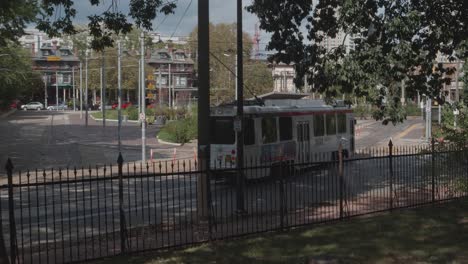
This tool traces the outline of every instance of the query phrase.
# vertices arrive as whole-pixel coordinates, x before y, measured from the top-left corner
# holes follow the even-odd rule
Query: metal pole
[[[58,111],[58,106],[59,96],[58,92],[59,94],[58,85],[58,73],[56,70],[56,106],[57,106],[56,110]]]
[[[144,36],[144,32],[141,32],[141,120],[141,128],[142,136],[141,134],[142,140],[142,164],[146,163],[146,121],[145,110],[146,106],[145,101],[145,73],[144,69],[145,57]]]
[[[89,53],[90,52],[86,51],[85,62],[85,122],[86,128],[88,125],[88,57]]]
[[[118,70],[118,84],[117,82],[118,88],[118,144],[119,156],[121,152],[121,124],[122,120],[121,115],[121,107],[122,103],[121,96],[122,98],[121,83],[121,43],[120,38],[117,42],[118,48],[118,66],[117,64]]]
[[[238,79],[236,75],[235,82],[235,100],[238,100]],[[236,53],[235,58],[235,72],[237,76],[238,73],[238,56]]]
[[[158,84],[159,88],[159,103],[161,107],[162,105],[162,101],[163,103],[162,98],[162,79],[161,72],[162,68],[161,70],[161,64],[159,67],[159,86]]]
[[[204,221],[209,220],[208,213],[209,208],[208,189],[208,180],[210,156],[210,148],[209,144],[210,134],[210,124],[209,120],[210,112],[210,99],[209,94],[210,90],[209,55],[209,0],[199,0],[198,5],[198,59],[199,81],[198,119],[198,154],[199,168],[201,172],[199,175],[197,187],[197,209],[199,220]]]
[[[105,109],[106,99],[106,83],[105,64],[105,52],[103,49],[102,54],[102,91],[101,104],[103,119],[103,127],[107,126],[106,125],[106,117],[105,113],[106,113]]]
[[[171,86],[172,82],[171,69],[171,64],[169,64],[168,67],[168,92],[169,100],[168,98],[169,102],[167,103],[169,103],[169,107],[172,108],[172,95]]]
[[[44,82],[45,86],[44,89],[45,93],[44,95],[45,99],[44,97],[45,101],[45,107],[47,110],[48,104],[48,99],[47,84],[47,80],[49,76],[48,75],[44,75]]]
[[[138,69],[138,101],[137,99],[138,105],[138,112],[140,115],[141,111],[141,60],[139,60],[138,65],[139,66]]]
[[[244,206],[244,198],[243,189],[244,183],[243,170],[244,160],[243,149],[244,141],[242,125],[243,121],[243,50],[242,13],[242,0],[237,0],[237,57],[236,55],[237,63],[237,90],[236,88],[237,94],[237,122],[239,122],[237,132],[237,167],[238,171],[237,192],[237,210],[241,212],[245,211]]]
[[[73,106],[73,111],[76,111],[75,104],[76,97],[75,94],[75,82],[74,67],[72,67],[72,81],[73,79],[72,86]]]
[[[80,103],[80,119],[82,119],[83,113],[83,84],[82,86],[83,79],[82,62],[80,62],[80,91],[79,95]]]

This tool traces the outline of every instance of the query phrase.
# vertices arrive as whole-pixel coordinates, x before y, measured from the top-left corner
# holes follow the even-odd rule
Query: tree
[[[36,14],[38,10],[36,7],[37,0],[2,0],[0,4],[0,47],[4,47],[10,44],[11,41],[16,41],[20,36],[24,35],[24,29],[26,25],[34,21]]]
[[[259,17],[261,29],[273,34],[267,48],[277,52],[270,59],[275,62],[294,63],[297,74],[296,84],[302,86],[305,75],[308,83],[313,85],[315,91],[323,93],[331,99],[339,93],[353,93],[358,97],[364,96],[377,107],[373,117],[385,122],[399,122],[405,118],[405,113],[401,111],[400,94],[400,82],[405,79],[407,96],[412,97],[418,93],[429,96],[443,103],[445,96],[438,96],[444,82],[449,82],[444,76],[454,69],[445,69],[435,61],[439,53],[454,61],[456,57],[466,59],[466,52],[458,53],[468,35],[468,27],[466,23],[467,5],[461,0],[408,1],[404,0],[389,1],[379,0],[320,0],[316,6],[309,0],[296,0],[272,1],[254,0],[247,9]],[[334,50],[325,49],[326,37],[335,37],[339,32],[343,32],[346,38],[354,37],[355,48],[347,53],[344,43]]]
[[[153,0],[130,0],[129,4],[130,10],[129,14],[125,14],[120,11],[118,5],[120,1],[88,0],[93,6],[108,5],[108,10],[99,15],[94,15],[88,16],[89,21],[88,26],[89,32],[92,37],[91,44],[92,48],[100,51],[107,47],[113,46],[115,41],[111,35],[123,35],[129,33],[132,29],[132,25],[148,30],[152,30],[152,22],[156,17],[158,13],[162,13],[166,15],[173,13],[176,6],[175,1]],[[76,10],[74,7],[74,0],[42,0],[40,3],[41,14],[37,20],[37,28],[45,32],[50,36],[58,36],[64,34],[68,34],[72,35],[77,32],[71,20],[76,16]]]
[[[210,85],[211,101],[217,104],[235,101],[235,88],[236,78],[235,71],[237,48],[237,40],[236,23],[230,24],[220,23],[222,24],[210,24],[209,28],[210,34]],[[243,32],[243,39],[244,79],[245,89],[244,96],[247,97],[262,93],[266,90],[271,92],[273,85],[272,74],[265,64],[251,61],[251,54],[253,47],[253,42],[250,34]],[[189,35],[188,48],[193,52],[195,59],[198,45],[198,26]]]
[[[5,46],[0,47],[0,108],[5,108],[13,99],[24,98],[28,100],[32,100],[43,94],[43,90],[44,84],[39,73],[32,71],[32,63],[29,56],[29,52],[16,44],[11,42]]]

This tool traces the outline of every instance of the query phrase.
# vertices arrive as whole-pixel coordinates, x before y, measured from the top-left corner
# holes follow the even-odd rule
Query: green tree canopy
[[[227,102],[231,102],[235,100],[235,88],[236,78],[235,71],[237,48],[237,24],[233,23],[231,24],[222,23],[218,24],[209,24],[210,36],[210,85],[211,101],[216,104]],[[249,97],[266,92],[272,91],[273,87],[273,81],[271,71],[264,62],[255,62],[251,60],[251,55],[253,48],[253,41],[249,33],[243,32],[243,48],[244,70],[244,97]],[[188,44],[195,57],[198,49],[198,26],[190,33]]]
[[[271,33],[272,37],[267,48],[277,52],[270,59],[275,62],[294,63],[297,73],[296,84],[302,86],[305,76],[309,84],[313,84],[315,91],[324,93],[331,99],[338,93],[354,93],[357,97],[366,96],[378,109],[374,115],[377,119],[396,122],[401,121],[406,117],[400,112],[400,82],[405,79],[407,96],[413,96],[418,92],[443,102],[445,97],[438,95],[444,83],[448,81],[443,74],[454,69],[445,69],[435,61],[439,53],[451,59],[467,57],[466,49],[461,49],[468,37],[468,29],[467,20],[468,6],[464,0],[433,0],[429,1],[411,0],[324,0],[317,1],[303,0],[292,0],[274,1],[254,0],[247,9],[259,17],[261,29]],[[355,48],[348,53],[344,45],[332,50],[325,49],[326,37],[335,37],[339,32],[343,32],[347,38],[354,37]]]

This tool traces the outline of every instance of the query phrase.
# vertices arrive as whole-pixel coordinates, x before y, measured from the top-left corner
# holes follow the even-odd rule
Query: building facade
[[[274,84],[273,88],[273,92],[290,93],[294,93],[298,92],[298,90],[294,83],[294,79],[296,74],[293,64],[277,63],[279,64],[274,64],[270,64],[272,71],[273,80]]]
[[[191,103],[197,96],[197,89],[194,85],[195,74],[194,73],[194,61],[188,57],[186,52],[183,50],[160,49],[152,52],[150,59],[146,62],[154,69],[154,85],[151,84],[147,85],[149,93],[148,97],[153,99],[160,104],[172,107],[181,106],[185,106]]]
[[[449,61],[447,57],[442,55],[439,53],[437,57],[437,62],[442,64],[444,68],[449,68],[454,69],[453,73],[444,77],[450,77],[451,81],[449,84],[444,84],[443,91],[446,97],[446,101],[451,102],[456,102],[460,101],[463,95],[463,91],[464,83],[461,81],[464,75],[463,68],[465,61],[459,60]]]
[[[43,77],[44,85],[44,101],[45,105],[52,104],[63,103],[72,98],[76,98],[73,87],[74,79],[79,76],[79,60],[73,53],[69,47],[59,46],[58,42],[46,43],[48,42],[42,44],[37,52],[33,56],[33,70],[40,72]]]

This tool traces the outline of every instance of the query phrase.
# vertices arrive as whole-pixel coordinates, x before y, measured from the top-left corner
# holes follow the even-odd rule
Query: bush
[[[139,117],[138,108],[131,106],[133,107],[128,107],[125,109],[125,113],[128,117],[129,120],[138,120]]]
[[[171,142],[184,144],[192,140],[197,138],[198,133],[197,124],[197,120],[196,115],[193,115],[188,118],[183,119],[170,122],[165,126],[161,130],[158,135],[160,139]]]
[[[421,116],[421,110],[418,106],[418,104],[407,104],[405,107],[406,115],[409,116]]]

